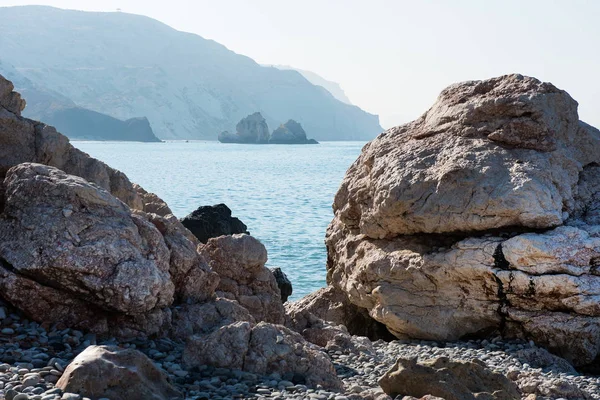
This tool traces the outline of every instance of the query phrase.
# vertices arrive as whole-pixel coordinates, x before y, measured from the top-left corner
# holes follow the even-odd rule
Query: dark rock
[[[197,237],[200,242],[205,243],[211,238],[226,235],[231,235],[241,233],[249,234],[247,227],[244,223],[237,218],[231,216],[231,210],[224,204],[218,204],[213,206],[202,206],[197,209],[181,220],[181,223]]]
[[[269,141],[270,144],[319,144],[316,140],[312,139],[308,140],[305,132],[300,123],[293,120],[289,120],[284,124],[283,124],[274,131],[271,135]]]
[[[285,303],[290,295],[291,295],[293,291],[292,284],[286,275],[281,268],[277,267],[271,269],[271,271],[275,277],[276,281],[281,293],[281,297],[282,303]]]

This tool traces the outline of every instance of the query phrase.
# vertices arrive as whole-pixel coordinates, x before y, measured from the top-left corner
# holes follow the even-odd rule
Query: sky
[[[570,93],[579,103],[580,118],[596,126],[600,126],[600,1],[591,0],[347,0],[77,0],[19,1],[0,0],[0,6],[39,4],[90,11],[117,11],[146,15],[159,20],[181,31],[191,32],[216,41],[236,52],[250,57],[259,63],[288,65],[315,72],[325,78],[339,83],[353,103],[370,112],[380,115],[382,127],[386,128],[413,120],[429,108],[443,88],[454,82],[486,78],[516,72],[551,82]]]

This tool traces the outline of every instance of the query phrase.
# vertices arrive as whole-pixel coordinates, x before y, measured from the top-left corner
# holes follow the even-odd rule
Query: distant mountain
[[[73,101],[59,93],[35,84],[9,64],[0,59],[0,73],[13,82],[17,91],[21,94],[28,104],[22,114],[29,118],[42,121],[57,128],[57,130],[74,140],[102,140],[156,142],[161,140],[154,135],[147,118],[134,118],[124,121],[90,110],[77,106]]]
[[[305,77],[308,81],[314,85],[320,86],[326,89],[330,93],[337,99],[347,104],[352,104],[352,103],[345,93],[341,87],[339,83],[327,80],[319,75],[311,71],[303,70],[289,66],[281,65],[272,65],[272,66],[282,70],[293,70],[297,71]]]
[[[277,126],[290,119],[300,122],[309,136],[322,140],[369,140],[382,131],[378,117],[351,105],[342,103],[325,90],[312,84],[296,71],[283,71],[276,68],[260,66],[250,58],[235,53],[217,43],[194,34],[180,32],[148,17],[123,13],[96,13],[65,10],[40,6],[0,7],[0,55],[33,83],[65,96],[78,106],[123,120],[146,115],[158,137],[166,139],[216,139],[219,132],[234,129],[239,119],[255,112],[261,112],[270,126]]]

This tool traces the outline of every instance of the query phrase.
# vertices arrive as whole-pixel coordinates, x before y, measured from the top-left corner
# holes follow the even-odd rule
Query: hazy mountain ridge
[[[28,6],[0,8],[0,53],[32,82],[64,95],[80,106],[123,120],[143,115],[148,118],[157,135],[162,138],[216,139],[218,132],[232,129],[241,118],[259,110],[271,126],[277,126],[291,118],[301,122],[309,135],[321,140],[369,140],[382,130],[377,117],[351,105],[343,104],[321,88],[313,85],[295,71],[285,71],[261,66],[249,58],[235,53],[215,42],[193,34],[180,32],[147,17],[122,13],[94,13],[62,10],[49,7]]]
[[[294,70],[298,72],[311,83],[314,85],[320,86],[327,90],[333,96],[344,103],[351,105],[353,104],[347,96],[345,92],[339,83],[332,81],[326,79],[314,72],[306,70],[296,68],[291,66],[283,65],[271,65],[274,67],[283,70]]]

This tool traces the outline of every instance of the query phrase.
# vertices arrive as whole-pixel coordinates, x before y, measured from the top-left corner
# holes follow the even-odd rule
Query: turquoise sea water
[[[146,143],[120,142],[73,142],[75,146],[125,173],[134,182],[155,193],[167,202],[177,217],[183,217],[199,206],[226,203],[232,210],[233,214],[245,223],[251,233],[265,244],[269,256],[268,267],[281,266],[292,282],[294,290],[292,300],[297,299],[325,285],[326,252],[324,243],[325,229],[333,217],[331,203],[347,169],[359,155],[364,142],[325,142],[319,145],[243,145],[193,141],[187,142]]]

